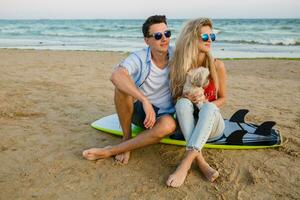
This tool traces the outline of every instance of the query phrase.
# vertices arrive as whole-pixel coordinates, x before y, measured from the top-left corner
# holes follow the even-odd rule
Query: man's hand
[[[153,127],[156,121],[156,116],[152,105],[147,98],[146,100],[142,101],[143,108],[146,115],[145,119],[143,123],[145,127],[145,128],[150,129]]]

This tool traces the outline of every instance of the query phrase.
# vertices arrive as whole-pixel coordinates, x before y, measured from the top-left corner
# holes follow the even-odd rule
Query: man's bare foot
[[[127,152],[126,152],[119,154],[115,156],[115,160],[120,163],[124,164],[128,164],[128,163],[130,156],[130,151],[129,151]]]
[[[174,173],[170,175],[166,183],[168,186],[173,187],[180,187],[184,182],[187,175],[189,169],[185,169],[184,167],[179,166]]]
[[[112,146],[106,146],[108,147],[100,148],[93,148],[83,151],[82,155],[84,155],[82,156],[88,160],[94,160],[110,157],[111,155],[109,151],[109,148]]]
[[[204,164],[200,165],[198,162],[198,165],[201,171],[207,179],[208,181],[213,182],[219,177],[219,172],[211,167],[207,163],[203,165]]]

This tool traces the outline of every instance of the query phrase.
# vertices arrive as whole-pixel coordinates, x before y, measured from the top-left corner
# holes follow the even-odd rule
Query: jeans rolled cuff
[[[188,146],[187,145],[186,150],[195,150],[193,151],[201,152],[201,149],[198,148],[193,146],[192,147]]]

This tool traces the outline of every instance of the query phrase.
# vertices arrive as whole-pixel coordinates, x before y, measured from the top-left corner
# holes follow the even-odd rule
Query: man
[[[130,157],[130,151],[139,148],[152,144],[158,143],[164,137],[173,133],[176,128],[176,123],[172,116],[175,111],[172,100],[169,84],[169,73],[168,62],[173,52],[169,45],[171,33],[168,29],[165,16],[156,15],[148,18],[143,25],[143,29],[144,40],[148,47],[140,51],[134,52],[130,55],[116,68],[111,77],[111,81],[115,86],[115,94],[114,98],[117,112],[124,135],[123,140],[120,144],[103,148],[93,148],[83,151],[83,156],[89,160],[94,160],[109,157],[115,155],[115,159],[122,163],[127,164]],[[137,137],[131,139],[131,122],[145,128],[145,131],[141,132]]]

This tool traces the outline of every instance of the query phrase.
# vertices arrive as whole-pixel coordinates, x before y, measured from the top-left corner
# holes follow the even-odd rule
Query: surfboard
[[[244,120],[245,116],[249,111],[245,109],[241,109],[234,113],[230,119],[225,119],[225,129],[221,138],[215,141],[208,141],[204,146],[204,148],[227,149],[250,149],[271,148],[278,147],[282,145],[282,137],[279,130],[273,129],[273,127],[276,123],[273,121],[266,121],[259,125],[248,123]],[[115,135],[122,136],[123,134],[119,121],[117,114],[113,114],[102,118],[92,123],[91,126],[96,129],[107,133]],[[186,142],[183,137],[184,136],[178,131],[169,137],[164,138],[159,142],[166,144],[185,146]],[[134,137],[144,130],[144,129],[136,125],[132,124],[132,137]]]

